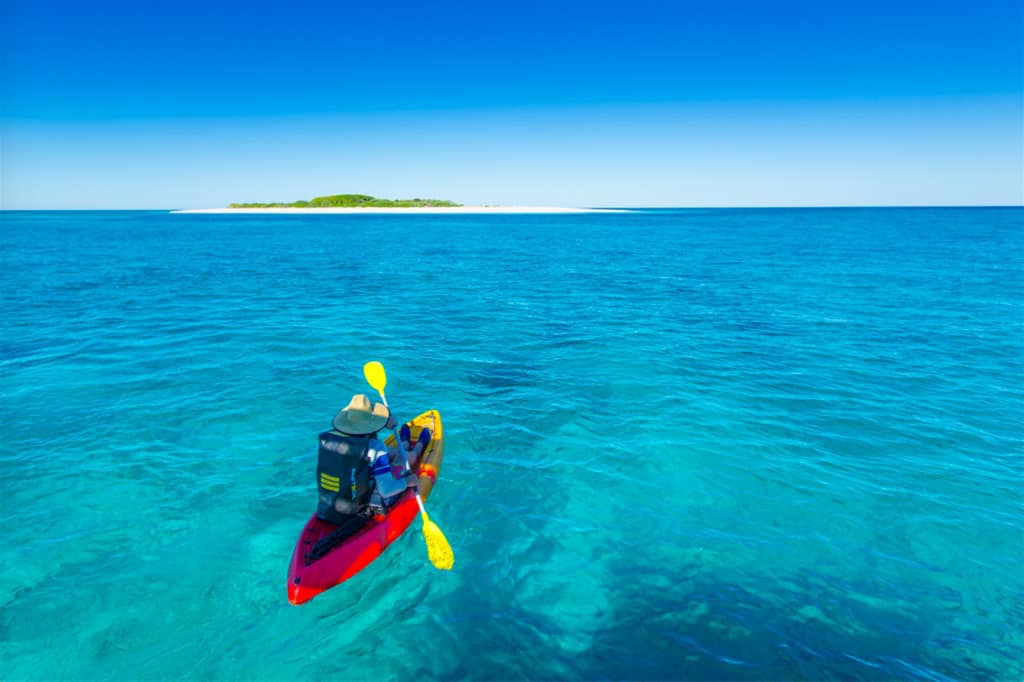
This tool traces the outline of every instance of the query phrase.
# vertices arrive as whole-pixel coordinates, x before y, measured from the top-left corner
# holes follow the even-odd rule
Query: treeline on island
[[[340,194],[313,198],[308,201],[301,200],[289,203],[278,202],[270,203],[230,203],[228,208],[318,208],[341,207],[396,207],[400,208],[409,207],[457,207],[462,205],[450,201],[433,199],[382,199],[362,194]]]

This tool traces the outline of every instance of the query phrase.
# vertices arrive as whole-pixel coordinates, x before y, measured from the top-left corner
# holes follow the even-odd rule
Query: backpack
[[[317,517],[330,523],[342,524],[366,511],[371,492],[371,478],[369,464],[366,457],[370,439],[345,436],[336,431],[328,431],[319,434],[319,444],[317,473],[318,495]]]

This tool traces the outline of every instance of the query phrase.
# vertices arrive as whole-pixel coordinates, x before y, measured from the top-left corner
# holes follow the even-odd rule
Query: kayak
[[[357,574],[374,560],[410,526],[420,511],[412,488],[402,492],[385,514],[355,520],[361,525],[356,529],[341,529],[338,525],[319,519],[314,512],[300,535],[291,558],[287,587],[289,601],[293,604],[301,604]],[[423,501],[428,498],[439,473],[443,457],[444,441],[440,414],[434,409],[418,416],[408,422],[412,442],[416,442],[423,428],[430,428],[431,439],[413,470],[418,474],[418,490]],[[384,440],[387,445],[396,446],[393,434]],[[339,541],[334,540],[340,535],[344,537]]]

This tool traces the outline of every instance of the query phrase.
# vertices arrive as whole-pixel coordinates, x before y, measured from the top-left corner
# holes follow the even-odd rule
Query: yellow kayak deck
[[[430,410],[419,415],[408,422],[411,442],[415,443],[424,428],[429,428],[431,436],[431,440],[417,465],[413,468],[419,475],[418,487],[422,500],[427,500],[441,468],[444,451],[444,436],[441,418],[438,410]],[[398,447],[394,435],[389,435],[385,440],[386,445],[393,447]]]

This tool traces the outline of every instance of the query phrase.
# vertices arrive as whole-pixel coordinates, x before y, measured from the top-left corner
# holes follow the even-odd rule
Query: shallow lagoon
[[[1020,679],[1024,648],[1022,504],[1024,209],[812,209],[804,210],[690,210],[559,216],[213,216],[140,212],[0,213],[0,282],[5,312],[0,334],[0,529],[0,675],[5,679],[309,678],[362,679]],[[448,440],[444,469],[429,506],[456,551],[455,571],[431,570],[418,532],[402,538],[363,574],[300,608],[287,604],[284,582],[293,542],[314,505],[315,435],[362,385],[361,366],[371,358],[387,366],[389,399],[401,417],[432,407],[443,412]]]

